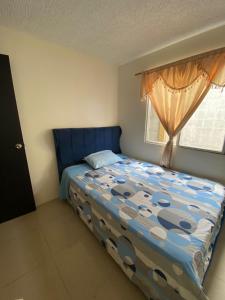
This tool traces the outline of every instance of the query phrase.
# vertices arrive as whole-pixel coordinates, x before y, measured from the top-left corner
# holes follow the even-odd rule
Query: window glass
[[[181,132],[179,141],[179,145],[189,147],[220,152],[223,152],[225,133],[225,89],[221,93],[221,89],[211,88],[196,111],[184,127]]]
[[[179,139],[179,145],[186,147],[201,149],[210,151],[223,152],[224,148],[225,132],[225,89],[223,90],[215,88],[211,88],[196,111],[181,131]],[[146,142],[160,143],[164,143],[168,140],[168,136],[160,123],[157,115],[149,102],[147,105],[146,124],[146,131],[145,136]]]

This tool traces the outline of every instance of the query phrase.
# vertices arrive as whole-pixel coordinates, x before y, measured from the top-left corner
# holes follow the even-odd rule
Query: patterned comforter
[[[225,196],[224,187],[217,183],[170,170],[166,170],[156,165],[123,156],[123,160],[115,164],[95,170],[84,164],[66,168],[63,174],[61,185],[61,198],[67,198],[85,223],[101,242],[130,279],[143,290],[148,299],[171,300],[181,299],[194,300],[208,299],[202,290],[202,282],[210,260],[213,245],[220,228],[223,211]]]

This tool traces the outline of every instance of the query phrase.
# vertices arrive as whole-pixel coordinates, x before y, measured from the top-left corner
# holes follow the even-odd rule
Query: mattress
[[[85,164],[73,166],[65,169],[62,176],[61,185],[61,198],[68,200],[81,218],[127,275],[144,293],[148,299],[171,300],[181,299],[194,300],[208,299],[203,290],[202,284],[211,256],[214,243],[220,229],[224,206],[225,191],[223,186],[214,182],[171,170],[165,169],[153,164],[133,159],[122,155],[123,160],[115,164],[95,170]]]

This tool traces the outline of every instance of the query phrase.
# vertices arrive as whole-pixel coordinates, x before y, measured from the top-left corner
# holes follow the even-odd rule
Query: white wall
[[[158,163],[162,150],[161,146],[153,144],[145,144],[144,140],[145,122],[146,104],[140,102],[140,77],[135,77],[134,74],[152,67],[161,65],[187,57],[198,53],[225,46],[225,26],[224,26],[205,33],[162,49],[162,50],[149,54],[124,65],[119,68],[119,83],[118,100],[119,122],[122,127],[123,132],[122,137],[122,148],[123,152],[135,157]],[[177,147],[175,153],[172,164],[173,168],[205,177],[211,178],[219,181],[225,184],[225,156],[223,155]]]
[[[29,35],[17,32],[1,27],[0,28],[0,53],[9,55],[10,59],[16,97],[19,114],[26,150],[27,157],[35,199],[37,204],[41,204],[58,196],[58,179],[55,154],[51,128],[70,127],[108,126],[117,124],[117,83],[118,75],[116,67],[102,62],[92,57],[86,56],[66,48],[34,38]]]

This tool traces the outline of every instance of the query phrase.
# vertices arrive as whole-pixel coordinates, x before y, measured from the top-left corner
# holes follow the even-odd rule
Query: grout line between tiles
[[[24,272],[17,276],[13,279],[8,282],[1,285],[0,284],[0,288],[5,288],[10,285],[27,275],[29,273],[37,269],[38,267],[41,263],[41,259],[42,258],[36,260],[36,261],[30,269]],[[48,245],[46,243],[46,242],[43,238],[43,236],[39,228],[35,228],[35,230],[39,233],[43,240],[43,243],[45,243],[47,247]],[[16,239],[15,237],[12,239]],[[33,213],[35,213],[34,211]]]
[[[42,235],[44,240],[47,245],[48,249],[51,254],[52,259],[58,275],[60,280],[61,280],[64,288],[66,292],[69,297],[70,300],[72,300],[72,296],[69,291],[64,280],[62,275],[60,271],[56,262],[56,260],[54,254],[52,252],[51,248],[45,235],[44,232],[41,232]]]
[[[0,286],[0,288],[5,288],[9,286],[20,279],[24,277],[29,273],[37,269],[40,264],[40,260],[38,263],[38,260],[30,270],[26,271],[25,272],[21,274],[17,277],[10,281]]]

